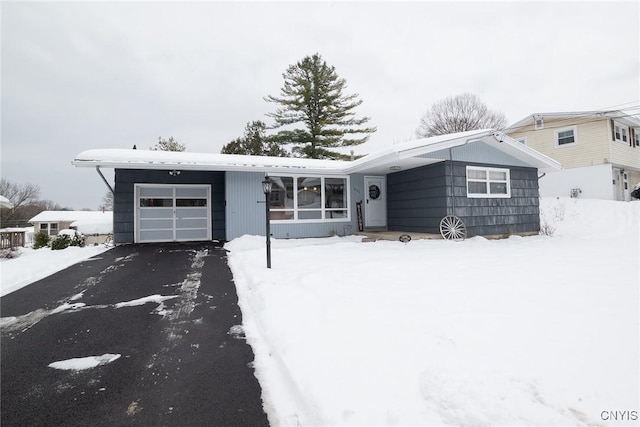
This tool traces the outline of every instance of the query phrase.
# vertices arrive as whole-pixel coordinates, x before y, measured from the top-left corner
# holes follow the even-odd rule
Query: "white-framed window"
[[[577,130],[575,125],[571,127],[562,128],[555,130],[556,144],[558,146],[563,146],[572,145],[577,143]]]
[[[618,122],[614,122],[614,140],[626,143],[630,142],[629,141],[629,127]]]
[[[282,175],[276,176],[268,175],[273,182],[272,190],[269,199],[271,221],[286,222],[314,222],[337,221],[350,221],[349,198],[349,189],[350,181],[348,176],[314,176]]]
[[[635,142],[634,147],[636,148],[640,147],[640,128],[634,128],[634,136]]]
[[[540,117],[534,117],[534,126],[535,130],[540,130],[544,128],[544,121],[543,117],[539,116]]]
[[[525,137],[519,137],[521,138],[517,138],[516,141],[524,145],[527,145],[527,138]]]
[[[58,223],[40,223],[39,230],[41,232],[43,232],[50,236],[54,236],[58,234]]]
[[[466,166],[467,192],[467,198],[510,198],[510,173],[509,169],[503,168],[479,167],[473,166]]]

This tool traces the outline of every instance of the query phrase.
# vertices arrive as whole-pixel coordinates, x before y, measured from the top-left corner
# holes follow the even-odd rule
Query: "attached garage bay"
[[[225,240],[225,173],[218,171],[181,171],[178,175],[169,170],[125,169],[115,169],[114,228],[114,239],[118,244],[125,243],[175,242],[184,241],[205,241],[214,239]]]
[[[135,184],[136,203],[135,220],[136,227],[135,238],[136,243],[178,241],[202,241],[211,240],[211,234],[210,185],[173,185]]]

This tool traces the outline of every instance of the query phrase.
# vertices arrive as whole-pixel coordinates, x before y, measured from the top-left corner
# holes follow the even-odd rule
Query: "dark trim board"
[[[484,236],[539,232],[539,199],[537,169],[528,167],[493,165],[493,164],[444,161],[439,163],[387,175],[388,227],[389,231],[409,231],[427,233],[439,233],[439,222],[445,215],[454,214],[466,222],[468,237],[479,235]],[[511,198],[468,198],[466,186],[466,165],[505,168],[510,169]]]
[[[211,171],[183,171],[177,176],[172,176],[165,170],[115,169],[114,224],[114,242],[117,244],[134,243],[135,201],[134,185],[143,183],[154,184],[211,184],[211,197],[212,239],[225,240],[225,172]]]

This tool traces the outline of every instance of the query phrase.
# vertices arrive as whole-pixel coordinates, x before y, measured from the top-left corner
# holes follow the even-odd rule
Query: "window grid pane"
[[[467,197],[510,197],[509,180],[509,171],[506,169],[495,169],[489,168],[483,169],[467,167]],[[479,176],[484,176],[484,179],[478,179]]]
[[[297,176],[292,177],[282,176],[269,176],[274,183],[269,199],[270,213],[271,219],[276,221],[299,220],[320,221],[338,219],[349,220],[348,204],[348,178],[342,178],[311,176]]]

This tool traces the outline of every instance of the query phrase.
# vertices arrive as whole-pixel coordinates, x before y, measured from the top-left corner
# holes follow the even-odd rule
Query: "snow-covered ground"
[[[49,248],[34,249],[28,248],[18,248],[19,256],[15,258],[0,258],[0,296],[3,296],[83,260],[94,256],[109,249],[103,245],[97,246],[87,246],[83,248],[77,247],[70,247],[63,250],[52,250]]]
[[[554,236],[513,237],[498,241],[477,237],[461,242],[435,240],[359,243],[355,237],[273,241],[273,269],[265,269],[264,237],[245,236],[226,244],[240,300],[246,336],[255,353],[255,364],[270,422],[273,426],[333,425],[637,425],[639,416],[640,272],[640,202],[625,203],[594,200],[543,199],[544,220],[555,230]]]
[[[640,202],[623,203],[592,200],[542,199],[543,218],[555,231],[553,236],[513,237],[503,240],[469,239],[463,242],[429,241],[359,243],[358,237],[273,241],[273,269],[265,269],[264,237],[246,236],[226,244],[243,314],[245,334],[255,353],[255,366],[272,426],[332,425],[637,425],[639,414],[640,280]],[[0,260],[2,295],[106,250],[104,245],[55,251],[22,249],[20,258]],[[78,369],[115,360],[114,354],[59,361],[55,368]]]

